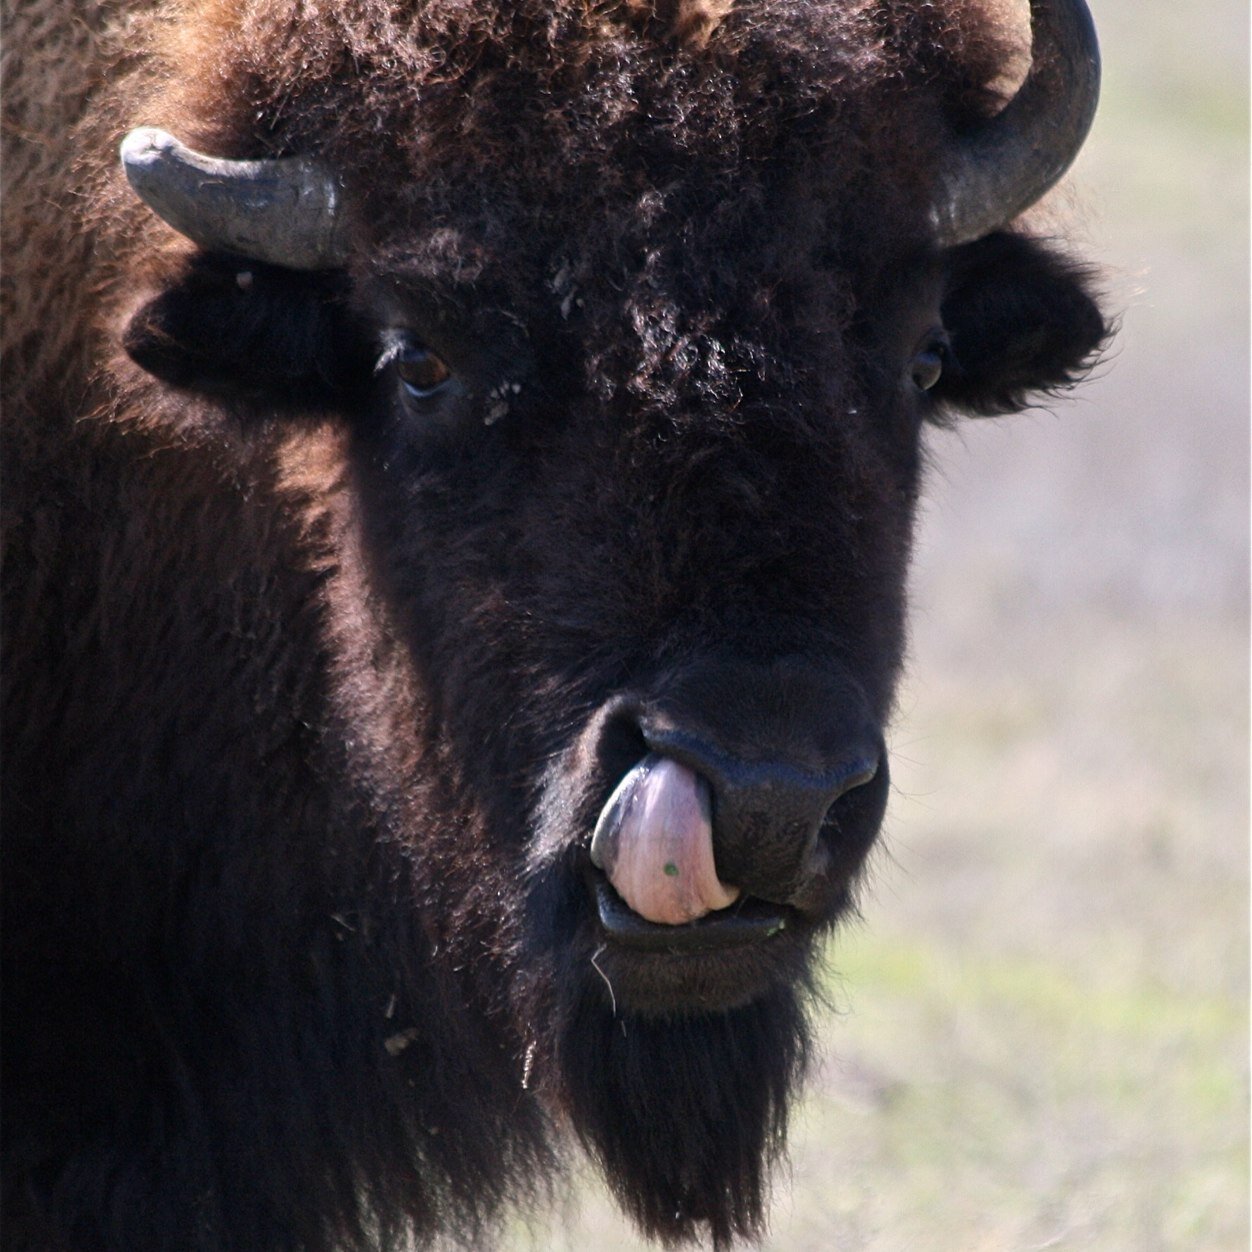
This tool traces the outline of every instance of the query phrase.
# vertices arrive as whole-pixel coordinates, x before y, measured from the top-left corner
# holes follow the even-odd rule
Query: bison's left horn
[[[1040,199],[1066,172],[1084,142],[1094,116],[1099,95],[1100,61],[1097,37],[1089,10],[1083,0],[1031,0],[1032,64],[1024,83],[1005,109],[960,141],[940,174],[939,189],[932,212],[938,242],[951,246],[975,240],[1003,226]]]
[[[314,160],[302,157],[253,160],[231,160],[209,157],[193,151],[160,129],[142,128],[131,131],[121,143],[120,156],[127,178],[138,196],[169,225],[205,250],[233,252],[252,259],[302,271],[342,266],[346,256],[340,187],[332,175]]]

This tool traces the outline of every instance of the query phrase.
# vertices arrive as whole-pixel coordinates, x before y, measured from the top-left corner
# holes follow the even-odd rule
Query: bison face
[[[130,321],[126,342],[135,360],[177,388],[207,393],[249,422],[259,410],[336,412],[351,427],[352,472],[374,584],[418,674],[414,769],[437,800],[407,839],[439,942],[480,1001],[507,1002],[521,1076],[567,1113],[644,1229],[674,1236],[703,1221],[721,1233],[752,1228],[764,1198],[762,1159],[782,1131],[786,1095],[804,1060],[804,1000],[816,943],[846,909],[883,816],[890,776],[882,739],[902,650],[903,588],[923,423],[946,403],[982,410],[1014,406],[1024,389],[1060,385],[1087,356],[1105,329],[1077,273],[1036,244],[1007,235],[944,252],[916,249],[880,265],[795,275],[745,264],[719,308],[643,316],[640,300],[665,302],[661,272],[605,277],[614,300],[595,303],[591,285],[558,283],[565,256],[510,282],[479,272],[463,283],[448,258],[392,245],[352,272],[300,274],[219,255],[198,255]],[[684,1126],[658,1150],[656,1126]]]
[[[904,572],[917,472],[919,428],[945,354],[938,261],[922,252],[872,275],[873,290],[851,291],[815,235],[804,244],[815,270],[746,262],[716,299],[684,308],[684,275],[653,260],[644,279],[584,246],[582,268],[622,295],[607,301],[584,279],[559,280],[573,241],[538,272],[464,277],[465,250],[390,242],[350,276],[307,275],[204,256],[130,323],[127,345],[142,364],[184,387],[224,391],[227,403],[337,406],[353,429],[353,468],[376,580],[401,627],[421,679],[423,748],[468,807],[503,881],[523,874],[529,886],[519,947],[543,953],[610,1010],[679,1015],[740,1007],[803,976],[815,938],[851,903],[854,883],[882,819],[890,778],[882,737],[901,651]],[[855,304],[843,331],[830,308]],[[728,245],[714,237],[708,267]]]
[[[200,257],[130,323],[131,353],[178,385],[213,391],[248,418],[260,404],[337,410],[352,429],[353,469],[373,575],[419,674],[420,775],[439,779],[439,824],[412,835],[423,892],[459,968],[481,977],[486,953],[505,968],[521,1070],[568,1113],[645,1229],[674,1233],[703,1218],[722,1230],[750,1227],[764,1194],[760,1163],[803,1057],[803,1008],[816,942],[853,903],[855,883],[881,823],[890,777],[882,739],[902,650],[905,569],[924,420],[957,403],[979,411],[1014,406],[1025,389],[1060,385],[1085,359],[1105,329],[1077,274],[1038,244],[1004,234],[942,253],[915,248],[880,264],[826,269],[815,238],[789,271],[763,248],[713,307],[679,310],[677,278],[610,270],[603,256],[568,288],[559,282],[570,243],[524,275],[475,272],[459,254],[392,244],[349,275],[301,275],[212,256]],[[672,1119],[690,1130],[657,1152],[654,1126]],[[739,1179],[731,1190],[691,1175]]]

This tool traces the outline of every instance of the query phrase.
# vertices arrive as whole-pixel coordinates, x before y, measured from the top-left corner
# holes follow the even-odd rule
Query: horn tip
[[[178,146],[178,142],[166,131],[152,127],[139,127],[128,132],[121,142],[119,152],[122,165],[128,169],[148,165],[160,159]]]

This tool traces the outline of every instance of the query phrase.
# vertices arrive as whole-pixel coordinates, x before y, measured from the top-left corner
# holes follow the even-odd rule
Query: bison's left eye
[[[946,337],[937,332],[927,337],[910,362],[910,375],[913,383],[919,390],[928,391],[937,384],[942,374],[948,350]]]

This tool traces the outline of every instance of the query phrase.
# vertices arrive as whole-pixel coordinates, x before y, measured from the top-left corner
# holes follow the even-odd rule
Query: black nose
[[[719,879],[751,895],[781,903],[795,902],[818,877],[846,881],[860,865],[881,823],[889,786],[883,741],[856,686],[840,671],[797,661],[762,666],[737,664],[708,667],[679,678],[660,700],[642,713],[638,724],[649,750],[674,759],[703,777],[711,789],[714,855]]]

